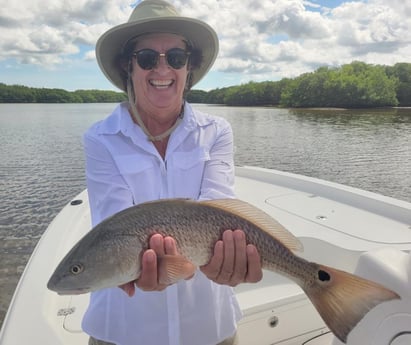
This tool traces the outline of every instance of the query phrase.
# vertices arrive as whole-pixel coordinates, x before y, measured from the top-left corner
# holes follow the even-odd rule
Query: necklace
[[[169,129],[162,133],[154,136],[150,134],[150,133],[144,124],[137,110],[132,92],[132,87],[127,87],[129,101],[131,109],[131,114],[133,118],[137,123],[143,131],[147,137],[148,141],[156,142],[161,141],[168,136],[175,130],[182,120],[184,116],[184,109],[185,101],[183,101],[180,112],[174,124]]]
[[[174,124],[168,129],[164,132],[158,135],[152,136],[144,124],[141,118],[138,113],[135,105],[134,102],[130,102],[131,104],[131,108],[132,116],[136,121],[146,135],[148,140],[153,142],[160,141],[161,141],[172,133],[178,126],[182,120],[184,116],[184,101],[181,110]]]

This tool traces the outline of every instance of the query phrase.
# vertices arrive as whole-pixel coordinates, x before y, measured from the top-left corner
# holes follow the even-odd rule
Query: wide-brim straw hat
[[[209,25],[202,21],[192,18],[181,16],[173,6],[167,2],[160,0],[144,0],[133,11],[127,23],[113,27],[102,35],[97,42],[96,47],[96,55],[99,66],[107,78],[116,86],[121,90],[126,91],[125,74],[120,64],[121,54],[127,43],[131,39],[144,34],[155,33],[173,33],[184,37],[192,47],[201,51],[202,61],[200,67],[192,70],[192,85],[196,84],[208,71],[213,64],[217,56],[219,44],[217,34]]]

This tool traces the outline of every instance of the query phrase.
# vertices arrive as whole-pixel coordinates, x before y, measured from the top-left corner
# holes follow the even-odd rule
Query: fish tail
[[[321,265],[317,265],[318,269],[315,283],[308,286],[302,287],[329,328],[342,342],[346,343],[348,335],[351,331],[370,310],[382,302],[400,298],[399,295],[377,283],[364,279],[349,273]]]

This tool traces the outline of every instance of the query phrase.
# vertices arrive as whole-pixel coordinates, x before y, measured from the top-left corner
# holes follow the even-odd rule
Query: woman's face
[[[180,111],[186,82],[188,73],[187,64],[179,69],[175,69],[168,65],[165,57],[161,56],[157,64],[153,69],[147,70],[142,69],[138,64],[135,57],[133,57],[133,65],[132,78],[137,105],[137,108],[140,112],[152,114]],[[174,34],[158,33],[152,34],[139,38],[136,44],[134,51],[138,51],[146,48],[154,50],[160,53],[164,53],[173,48],[187,49],[183,37]]]

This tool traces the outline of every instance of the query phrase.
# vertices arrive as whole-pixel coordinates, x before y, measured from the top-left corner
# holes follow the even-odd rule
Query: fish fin
[[[186,198],[182,197],[180,198],[169,198],[157,199],[143,202],[136,205],[137,206],[144,206],[152,204],[162,204],[166,202],[174,202],[178,201],[187,202],[194,202],[194,200],[190,198]]]
[[[206,205],[228,211],[242,218],[245,218],[267,233],[274,237],[274,238],[293,251],[303,251],[303,245],[296,237],[275,219],[260,209],[244,201],[237,199],[216,199],[212,200],[207,200],[198,202]]]
[[[302,287],[329,328],[342,342],[346,343],[348,335],[351,331],[370,310],[382,302],[400,298],[399,295],[377,283],[362,278],[349,273],[318,264],[317,283],[307,287]]]
[[[158,257],[158,271],[159,283],[165,285],[169,285],[173,284],[182,279],[188,279],[193,276],[196,270],[196,266],[188,260],[188,259],[181,255],[164,255]]]

